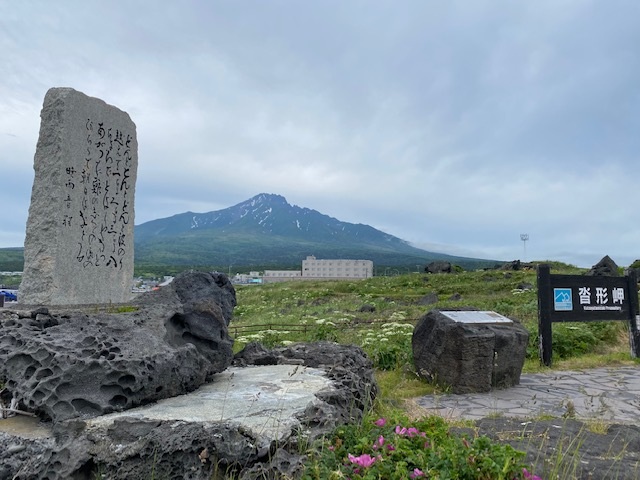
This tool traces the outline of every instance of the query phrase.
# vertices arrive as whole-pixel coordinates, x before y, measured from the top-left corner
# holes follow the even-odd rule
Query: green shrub
[[[576,323],[558,324],[554,324],[552,332],[552,347],[554,354],[561,358],[567,358],[595,352],[600,345],[614,343],[618,336],[621,328],[625,328],[623,322],[574,322]]]
[[[320,319],[315,321],[316,325],[311,334],[311,341],[329,341],[336,342],[338,339],[338,330],[335,322],[324,319]]]

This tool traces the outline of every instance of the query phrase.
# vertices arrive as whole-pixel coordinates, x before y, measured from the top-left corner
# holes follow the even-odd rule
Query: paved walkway
[[[430,413],[438,414],[446,418],[478,419],[493,416],[528,418],[544,416],[560,417],[571,416],[580,419],[597,419],[621,423],[640,422],[640,365],[610,368],[600,368],[582,371],[556,371],[549,373],[523,374],[519,385],[511,388],[484,393],[466,394],[449,394],[429,395],[416,399],[416,403]]]

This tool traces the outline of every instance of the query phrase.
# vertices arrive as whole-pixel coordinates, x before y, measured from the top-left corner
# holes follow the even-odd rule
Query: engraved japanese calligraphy
[[[62,225],[71,229],[79,229],[76,259],[83,267],[97,267],[122,268],[127,249],[130,245],[127,228],[131,218],[129,195],[130,187],[129,180],[132,160],[131,153],[132,134],[110,126],[97,119],[88,118],[85,123],[86,137],[86,151],[81,170],[77,171],[72,167],[65,167],[66,181],[65,188],[73,191],[78,181],[80,204],[78,212],[72,212],[71,201],[65,201],[65,208],[69,211],[62,217]],[[72,221],[76,213],[76,224]],[[68,192],[67,199],[71,198]]]

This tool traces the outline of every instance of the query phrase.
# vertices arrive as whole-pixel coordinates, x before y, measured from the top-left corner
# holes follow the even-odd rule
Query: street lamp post
[[[524,252],[524,256],[523,258],[526,263],[526,243],[529,239],[529,234],[527,233],[523,233],[525,234],[520,234],[520,238],[523,243]]]

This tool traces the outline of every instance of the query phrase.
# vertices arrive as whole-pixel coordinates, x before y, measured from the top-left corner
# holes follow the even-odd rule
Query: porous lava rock
[[[292,365],[293,369],[308,367],[323,369],[327,378],[331,379],[331,386],[316,393],[316,399],[296,416],[300,423],[288,433],[266,445],[254,431],[244,426],[241,419],[234,421],[203,422],[154,420],[135,417],[117,419],[111,423],[92,422],[82,419],[74,419],[55,423],[53,437],[33,440],[0,434],[0,462],[4,462],[3,478],[22,480],[44,477],[48,480],[106,478],[114,480],[141,478],[163,478],[201,480],[216,478],[237,478],[244,480],[301,478],[308,446],[339,425],[359,422],[374,400],[377,390],[371,361],[359,347],[325,342],[319,342],[269,350],[258,344],[250,344],[247,351],[238,353],[235,363],[267,369],[264,358],[276,359],[277,364]]]
[[[596,264],[592,266],[590,270],[585,273],[585,275],[590,276],[618,276],[618,267],[616,263],[607,255],[606,255]]]
[[[530,270],[536,267],[530,263],[521,262],[520,260],[515,260],[504,264],[499,268],[502,270],[511,271]]]
[[[414,330],[412,338],[412,349],[416,371],[420,376],[449,388],[454,393],[488,392],[493,388],[505,388],[519,384],[529,336],[528,330],[515,320],[510,324],[487,324],[459,323],[437,310],[432,310],[419,319]]]
[[[3,310],[0,314],[0,380],[24,409],[56,422],[78,417],[96,416],[192,391],[229,366],[233,356],[231,339],[228,334],[228,327],[236,301],[233,287],[224,274],[197,272],[178,275],[171,284],[156,291],[142,295],[120,313],[109,313],[120,310],[116,305],[101,312],[99,306],[72,310],[39,308],[33,311],[17,311]]]

